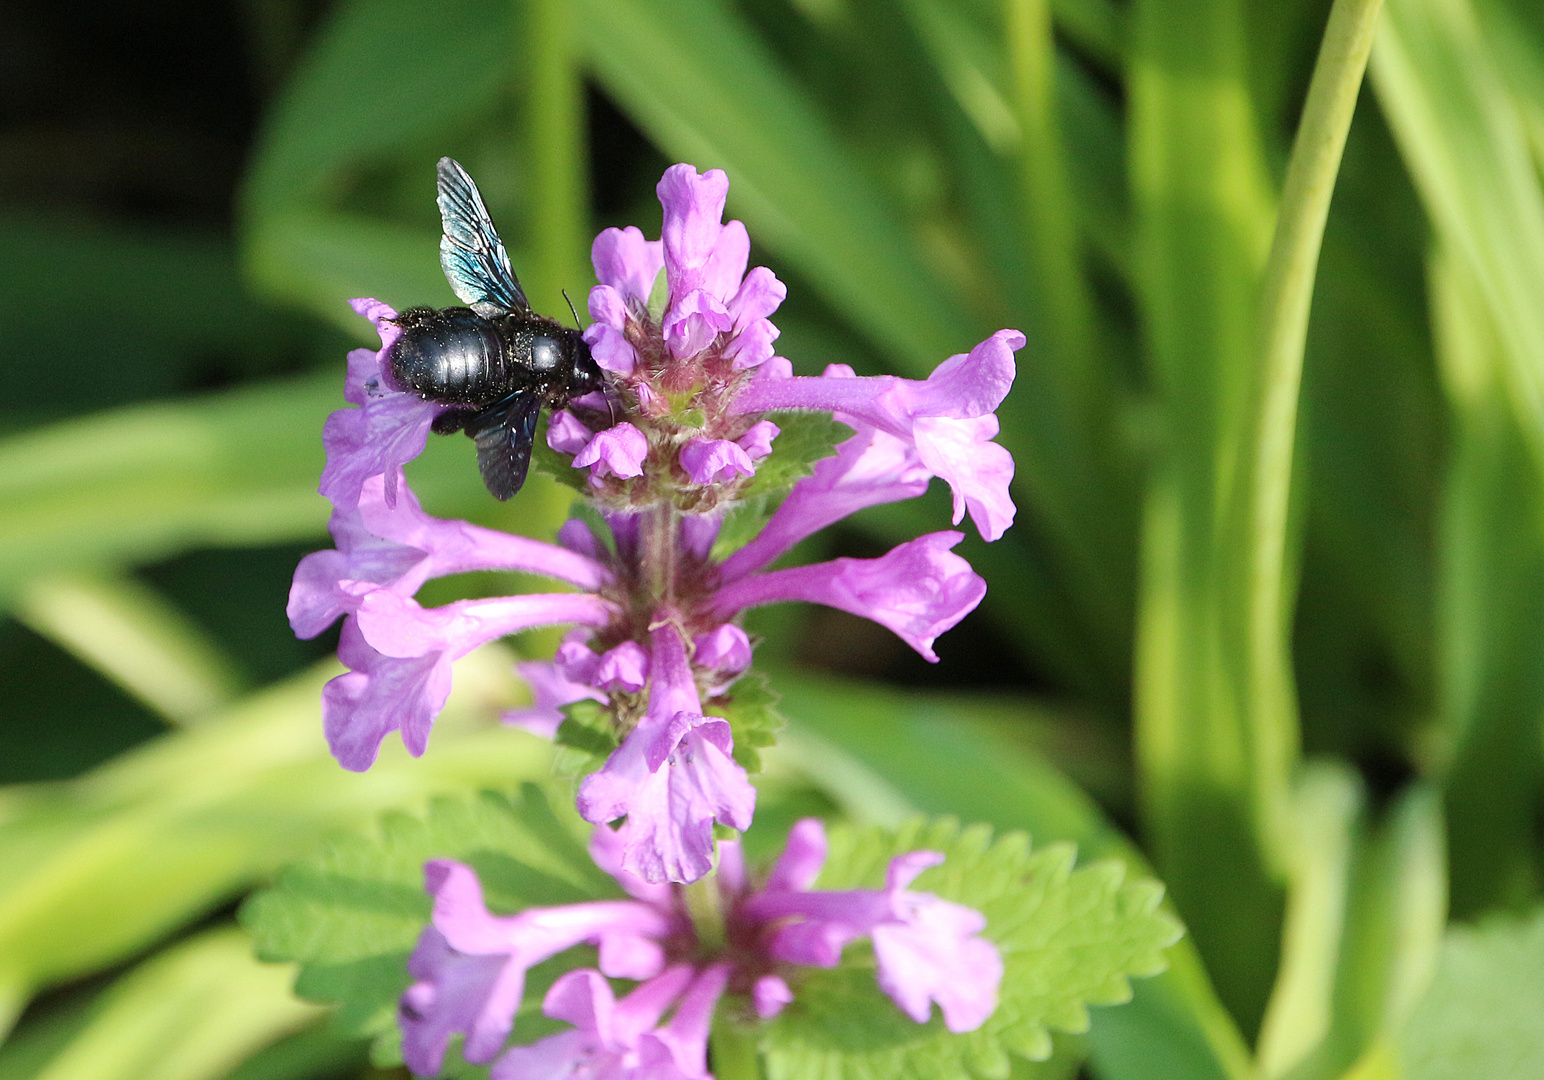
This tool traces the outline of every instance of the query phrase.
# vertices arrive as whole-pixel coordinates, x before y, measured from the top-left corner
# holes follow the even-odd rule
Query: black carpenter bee
[[[446,156],[438,162],[438,205],[442,215],[441,266],[453,290],[469,307],[409,308],[396,318],[404,332],[387,355],[391,376],[400,387],[451,407],[436,417],[432,429],[441,435],[461,430],[476,442],[480,472],[489,492],[506,501],[522,487],[528,471],[535,431],[543,404],[560,409],[572,398],[605,388],[603,376],[580,332],[532,311],[474,182],[457,162]]]

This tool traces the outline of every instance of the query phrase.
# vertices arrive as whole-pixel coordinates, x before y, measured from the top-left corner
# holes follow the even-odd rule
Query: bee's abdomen
[[[405,330],[389,355],[390,372],[398,385],[431,400],[452,403],[481,404],[509,392],[511,374],[505,343],[494,324],[466,308],[410,309],[397,319]]]

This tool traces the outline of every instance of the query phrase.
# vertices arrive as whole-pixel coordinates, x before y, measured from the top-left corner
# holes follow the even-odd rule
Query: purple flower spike
[[[936,1002],[950,1031],[965,1032],[980,1027],[995,1009],[1003,965],[995,946],[980,937],[986,922],[978,912],[908,888],[922,870],[943,861],[935,852],[912,852],[892,859],[882,890],[810,891],[826,857],[826,838],[819,820],[797,822],[783,854],[759,890],[747,872],[738,841],[722,841],[717,885],[728,943],[699,940],[678,886],[646,881],[627,870],[628,838],[602,825],[593,831],[590,848],[597,865],[617,879],[632,899],[538,908],[505,918],[488,913],[474,872],[457,862],[433,861],[425,869],[426,888],[435,898],[433,921],[421,936],[409,966],[417,981],[402,997],[400,1014],[405,1060],[421,1076],[437,1071],[451,1035],[465,1034],[463,1057],[476,1064],[497,1058],[492,1075],[500,1080],[559,1080],[576,1076],[622,1080],[706,1080],[707,1041],[717,1003],[732,984],[766,1020],[795,999],[788,965],[836,966],[846,945],[864,936],[872,938],[879,985],[913,1021],[927,1023]],[[548,1016],[574,1024],[574,1029],[498,1055],[519,1005],[528,968],[581,941],[599,947],[600,971],[572,971],[555,982],[542,1006]],[[604,976],[641,980],[641,985],[619,1002]]]
[[[758,1016],[764,1020],[773,1018],[781,1012],[783,1008],[793,1000],[793,993],[785,980],[776,975],[766,975],[756,980],[752,989],[752,1002]]]
[[[548,908],[532,908],[512,917],[489,914],[475,872],[460,863],[436,859],[425,866],[425,888],[435,899],[433,916],[410,960],[410,971],[418,981],[404,994],[398,1020],[403,1032],[403,1058],[418,1075],[437,1074],[451,1033],[465,1033],[463,1055],[469,1063],[487,1063],[497,1056],[510,1032],[523,995],[527,969],[582,942],[627,954],[630,940],[654,941],[681,929],[673,919],[653,905],[634,901],[605,901]]]
[[[451,689],[451,664],[478,646],[517,630],[557,622],[604,622],[609,616],[608,604],[597,597],[583,594],[538,595],[486,601],[463,601],[438,609],[426,609],[388,589],[367,587],[354,616],[344,622],[338,658],[352,670],[331,680],[323,690],[323,728],[333,754],[346,769],[363,772],[373,764],[381,741],[390,731],[400,730],[405,747],[416,757],[424,752],[432,722],[442,709]]]
[[[680,451],[680,463],[694,484],[707,485],[727,481],[739,476],[754,476],[755,468],[750,455],[737,443],[726,440],[694,439],[685,444]]]
[[[594,676],[594,684],[606,690],[633,693],[641,691],[648,682],[649,654],[637,642],[628,641],[610,650],[598,659]]]
[[[527,629],[556,624],[604,625],[616,610],[608,601],[590,594],[532,594],[500,598],[458,601],[438,608],[423,608],[415,601],[385,589],[374,588],[359,601],[355,619],[366,641],[376,650],[393,657],[414,657],[442,651],[457,659],[478,646]]]
[[[929,534],[900,545],[879,559],[844,559],[748,576],[724,586],[718,593],[714,610],[725,619],[746,608],[794,600],[825,604],[874,621],[893,631],[931,663],[939,660],[932,648],[933,641],[974,609],[985,595],[986,583],[950,550],[964,538],[962,532],[947,531]]]
[[[724,674],[737,674],[750,666],[752,658],[752,647],[748,636],[744,630],[738,626],[726,623],[707,634],[700,635],[695,639],[693,660],[700,668]]]
[[[611,571],[594,559],[550,544],[457,521],[444,521],[424,515],[414,494],[403,485],[394,505],[386,500],[386,477],[374,475],[363,483],[356,505],[334,510],[329,525],[337,548],[307,555],[297,568],[288,607],[291,624],[298,637],[314,637],[341,615],[357,609],[361,583],[377,585],[409,598],[430,578],[478,570],[507,569],[548,576],[594,590],[614,579]]]
[[[721,718],[703,717],[692,671],[679,630],[663,619],[652,633],[651,686],[647,713],[600,770],[585,778],[578,793],[578,808],[584,819],[600,825],[624,816],[622,868],[650,882],[697,880],[713,866],[712,822],[740,829],[749,827],[756,797],[743,768],[733,761],[729,724]]]
[[[772,453],[773,442],[781,432],[779,426],[770,421],[760,421],[750,427],[737,443],[753,461],[768,456]]]
[[[932,1001],[938,1004],[948,1030],[959,1034],[979,1028],[996,1010],[1003,963],[995,946],[977,936],[985,927],[986,919],[975,910],[925,894],[896,891],[897,921],[880,924],[871,931],[880,986],[911,1019],[923,1024],[930,1018]]]
[[[557,410],[550,415],[546,437],[549,447],[560,453],[569,454],[576,454],[583,450],[594,437],[595,433],[567,410]]]

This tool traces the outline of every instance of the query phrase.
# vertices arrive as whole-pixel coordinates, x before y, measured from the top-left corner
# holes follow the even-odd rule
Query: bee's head
[[[603,389],[605,385],[603,374],[593,357],[589,346],[578,331],[568,331],[565,335],[564,352],[565,365],[569,375],[571,394],[579,396]]]

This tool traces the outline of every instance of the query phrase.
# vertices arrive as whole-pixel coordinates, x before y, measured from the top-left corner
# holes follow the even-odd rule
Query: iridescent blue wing
[[[447,156],[438,162],[438,205],[442,215],[443,233],[440,247],[442,269],[457,296],[485,318],[508,313],[529,314],[531,309],[475,184],[460,164]]]
[[[487,489],[497,500],[507,500],[521,488],[527,476],[542,399],[536,393],[521,391],[479,412],[464,428],[477,445],[479,468]]]

